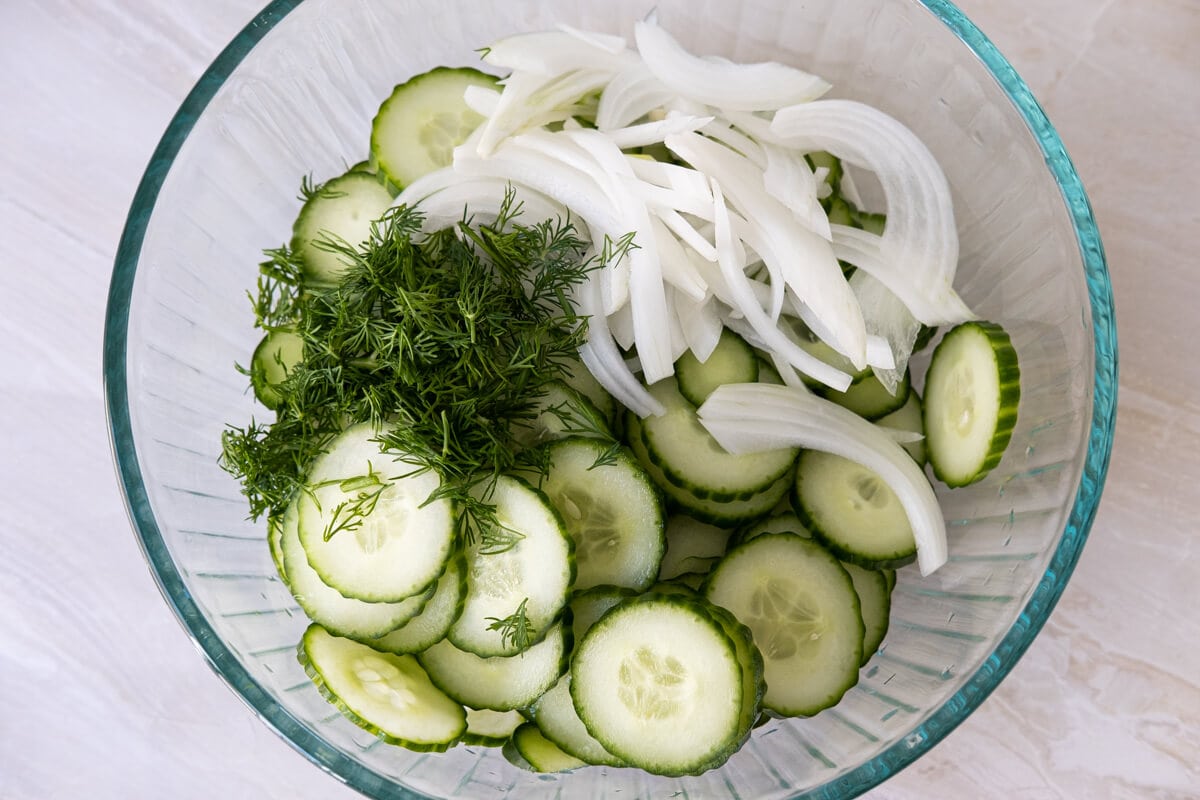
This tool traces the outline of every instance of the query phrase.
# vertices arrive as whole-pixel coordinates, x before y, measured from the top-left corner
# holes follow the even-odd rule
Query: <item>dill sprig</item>
[[[527,614],[527,605],[530,599],[525,597],[513,614],[505,618],[487,617],[486,620],[490,622],[487,630],[500,632],[503,647],[523,651],[528,648],[531,643],[531,626]]]
[[[304,358],[276,388],[281,398],[274,423],[229,428],[223,435],[222,465],[241,480],[253,518],[280,513],[303,486],[308,468],[336,434],[350,424],[369,421],[377,427],[384,450],[401,453],[420,470],[433,470],[443,480],[429,501],[446,497],[459,508],[459,533],[467,542],[483,534],[490,550],[498,553],[518,540],[498,525],[488,498],[498,476],[513,468],[518,458],[512,423],[531,418],[547,384],[567,374],[586,335],[586,319],[576,312],[571,290],[607,257],[623,255],[631,242],[607,243],[599,257],[587,258],[588,243],[578,236],[570,220],[554,219],[527,226],[516,221],[521,209],[510,190],[494,224],[477,225],[467,218],[444,230],[423,234],[421,214],[408,206],[395,207],[373,226],[370,240],[358,248],[337,240],[319,243],[349,265],[338,285],[305,285],[299,257],[287,247],[268,251],[252,301],[257,325],[266,330],[289,326],[304,339]]]

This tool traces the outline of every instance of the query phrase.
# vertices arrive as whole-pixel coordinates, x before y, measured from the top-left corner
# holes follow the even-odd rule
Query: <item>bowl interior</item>
[[[275,3],[238,38],[201,82],[163,141],[135,201],[114,276],[105,353],[114,446],[135,524],[164,593],[219,673],[273,726],[314,761],[370,795],[407,797],[410,790],[434,797],[600,797],[620,788],[638,798],[850,796],[872,786],[925,751],[986,697],[1036,633],[1065,583],[1087,532],[1107,461],[1115,364],[1106,273],[1085,198],[1056,138],[1015,74],[951,5],[900,0],[694,2],[679,0],[584,2],[310,0]],[[297,663],[294,647],[307,621],[274,573],[261,526],[250,523],[236,483],[217,466],[222,427],[260,416],[234,363],[246,363],[257,338],[246,298],[262,251],[289,238],[301,176],[330,177],[365,157],[371,117],[396,82],[438,64],[477,64],[476,48],[506,34],[564,24],[625,34],[654,6],[662,23],[694,51],[745,61],[780,60],[817,72],[833,82],[836,94],[873,103],[911,126],[939,158],[953,187],[961,242],[960,292],[979,315],[1005,323],[1022,360],[1023,392],[1017,429],[1005,460],[983,483],[942,496],[950,530],[950,564],[928,579],[909,568],[899,573],[890,634],[841,705],[812,719],[770,723],[720,771],[683,779],[654,778],[635,771],[598,768],[549,779],[517,771],[488,749],[459,747],[443,755],[421,755],[382,745],[324,703]]]

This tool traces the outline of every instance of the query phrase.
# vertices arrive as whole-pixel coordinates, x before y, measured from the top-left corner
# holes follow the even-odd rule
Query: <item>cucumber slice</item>
[[[333,284],[338,282],[350,263],[346,256],[329,249],[329,243],[345,244],[356,248],[369,239],[373,223],[380,219],[393,203],[391,195],[375,176],[368,173],[352,171],[331,180],[316,189],[305,202],[293,226],[292,248],[302,262],[305,280],[315,284]]]
[[[792,533],[803,538],[811,538],[811,534],[797,515],[792,511],[784,511],[742,528],[731,537],[727,549],[734,547],[766,533]]]
[[[667,481],[699,498],[721,502],[747,500],[763,492],[790,469],[795,460],[797,449],[784,448],[734,456],[721,448],[699,421],[696,410],[678,391],[674,380],[666,379],[650,387],[650,393],[667,409],[664,415],[648,417],[640,422],[641,435],[650,460],[658,465]]]
[[[418,751],[444,751],[457,742],[466,728],[466,714],[462,706],[448,697],[433,684],[418,662],[411,656],[380,653],[361,643],[331,635],[319,625],[313,624],[306,630],[298,650],[298,657],[306,672],[324,696],[350,720],[384,741]]]
[[[589,732],[575,710],[570,689],[571,677],[569,672],[561,677],[552,688],[545,692],[530,708],[531,718],[543,735],[566,753],[589,764],[615,766],[623,766],[623,762],[605,749]]]
[[[610,424],[615,422],[618,416],[616,402],[591,373],[581,361],[575,361],[569,365],[563,379],[564,383],[587,398],[601,413]]]
[[[566,753],[548,739],[531,723],[526,723],[516,729],[510,739],[504,746],[502,752],[505,758],[513,765],[529,771],[543,773],[554,773],[571,771],[588,765],[584,762]]]
[[[552,686],[567,668],[567,659],[571,644],[568,623],[559,622],[537,643],[515,656],[485,658],[457,648],[448,640],[441,641],[417,656],[433,683],[452,698],[471,708],[503,711],[526,708]]]
[[[491,747],[501,747],[508,741],[519,726],[527,723],[525,718],[518,710],[496,711],[488,709],[476,709],[466,708],[467,727],[461,739],[464,744]]]
[[[571,437],[550,445],[548,453],[550,467],[540,486],[560,513],[573,540],[577,572],[574,585],[577,590],[600,585],[624,586],[641,590],[651,584],[657,575],[665,546],[662,513],[657,494],[650,479],[631,454],[600,440]]]
[[[707,573],[725,552],[731,533],[729,529],[712,525],[683,514],[675,514],[668,519],[666,530],[667,547],[658,575],[659,580],[668,580],[689,573]]]
[[[922,324],[917,334],[912,350],[913,353],[919,352],[925,349],[931,342],[939,330],[938,326],[929,326]]]
[[[450,559],[444,572],[438,580],[431,597],[420,614],[393,631],[368,643],[378,650],[399,654],[409,654],[421,652],[444,638],[451,625],[461,612],[466,589],[466,561],[464,555],[460,554]]]
[[[744,500],[720,501],[698,496],[693,492],[670,481],[649,454],[643,434],[641,421],[630,411],[624,415],[627,440],[632,451],[655,484],[674,503],[698,520],[722,527],[734,528],[769,514],[788,493],[792,485],[792,476],[786,471],[780,478],[760,492]]]
[[[797,513],[810,531],[838,558],[871,569],[902,566],[916,560],[916,543],[907,514],[894,492],[875,472],[849,459],[819,451],[805,451],[797,462],[794,501]]]
[[[860,602],[860,611],[864,626],[864,633],[861,664],[865,664],[876,653],[889,627],[890,607],[890,592],[886,578],[882,571],[868,570],[848,562],[843,562],[843,566],[849,574]]]
[[[661,775],[699,774],[724,762],[740,742],[743,689],[743,673],[735,642],[702,602],[685,597],[651,593],[626,601],[611,610],[587,632],[571,663],[571,692],[576,710],[591,735],[609,752],[633,766]]]
[[[573,596],[569,606],[572,616],[573,639],[577,642],[581,641],[587,630],[609,610],[624,600],[637,594],[635,590],[624,587],[600,585],[578,593]]]
[[[741,714],[739,726],[740,732],[736,747],[740,748],[750,736],[751,731],[762,712],[762,701],[766,690],[763,658],[753,639],[753,632],[739,621],[731,612],[721,606],[709,603],[709,611],[723,626],[735,644],[742,669],[742,685]]]
[[[454,148],[462,144],[484,119],[465,104],[464,93],[469,86],[495,87],[498,79],[472,68],[437,67],[396,86],[389,98],[384,101],[373,121],[370,146],[373,164],[397,189],[401,189],[423,175],[450,164]]]
[[[825,342],[806,329],[797,333],[796,341],[799,346],[821,361],[849,375],[851,379],[852,386],[869,377],[872,373],[871,368],[856,369],[851,361]],[[815,390],[824,388],[826,385],[807,375],[801,374],[803,382]]]
[[[293,368],[303,360],[304,343],[300,335],[290,329],[277,329],[266,334],[254,351],[251,361],[250,374],[251,383],[257,399],[267,408],[277,409],[282,400],[278,388]]]
[[[910,392],[910,378],[906,371],[893,396],[873,374],[852,385],[845,393],[827,388],[819,392],[825,398],[851,411],[868,420],[876,420],[895,411],[904,405]]]
[[[369,602],[396,602],[429,590],[444,570],[453,547],[456,523],[451,502],[444,499],[427,502],[441,483],[434,471],[417,472],[417,466],[404,460],[403,454],[382,453],[375,428],[365,423],[348,428],[331,442],[326,453],[315,460],[308,477],[309,490],[299,496],[299,537],[310,564],[323,581],[346,596]]]
[[[921,399],[915,390],[910,390],[908,398],[902,407],[876,420],[877,425],[903,431],[907,431],[924,435],[924,427],[922,405]],[[926,442],[922,439],[914,442],[906,442],[900,445],[919,465],[924,466],[927,461]]]
[[[1009,443],[1017,417],[1020,394],[1020,374],[1017,357],[1009,336],[1001,326],[988,322],[969,322],[958,326],[947,333],[935,350],[926,376],[924,422],[929,459],[936,477],[952,488],[978,482],[999,463]]]
[[[579,436],[609,440],[613,438],[608,418],[585,396],[561,382],[555,381],[546,385],[545,392],[532,410],[532,418],[518,421],[513,426],[514,438],[521,447],[532,447],[571,436]]]
[[[785,716],[809,716],[836,703],[858,679],[864,629],[858,600],[852,581],[840,562],[814,541],[790,534],[764,534],[730,551],[710,576],[704,592],[710,601],[725,608],[750,629],[764,660],[766,691],[762,702],[765,707]]]
[[[565,605],[575,576],[573,545],[560,516],[544,494],[519,478],[500,476],[486,501],[495,506],[498,523],[507,531],[508,540],[498,546],[486,535],[477,534],[467,549],[468,564],[466,597],[461,614],[448,631],[447,638],[457,647],[483,657],[514,655],[521,650],[521,642],[498,623],[523,612],[529,642],[537,642],[553,624]]]
[[[884,575],[889,595],[894,590],[897,580],[897,572],[895,569],[887,568],[879,571]]]
[[[856,226],[867,232],[882,236],[886,225],[886,215],[882,213],[873,213],[859,210],[854,213]]]
[[[726,327],[721,334],[716,347],[705,362],[700,362],[690,350],[684,353],[675,364],[675,374],[680,394],[694,406],[700,406],[712,391],[719,386],[729,383],[757,382],[758,376],[758,362],[754,350],[743,340]]]
[[[281,515],[268,517],[267,524],[267,539],[272,561],[280,578],[286,585],[287,581],[286,567],[284,562],[282,549],[283,527],[283,520]]]
[[[370,603],[346,597],[337,590],[325,584],[311,566],[299,539],[297,502],[292,502],[281,520],[281,550],[287,582],[297,602],[312,621],[321,625],[334,635],[368,641],[384,635],[413,619],[421,612],[432,595],[433,586],[428,593],[408,598],[398,603]]]

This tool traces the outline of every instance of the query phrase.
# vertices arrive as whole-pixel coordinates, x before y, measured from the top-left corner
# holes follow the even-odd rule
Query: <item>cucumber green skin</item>
[[[650,456],[642,431],[641,421],[631,412],[627,411],[624,416],[627,441],[632,451],[655,484],[669,500],[668,513],[672,504],[699,520],[717,526],[734,528],[766,516],[773,510],[778,502],[787,496],[792,480],[787,472],[774,483],[748,500],[738,502],[720,501],[698,496],[694,493],[671,482]]]
[[[950,488],[957,488],[980,481],[1000,462],[1011,439],[1017,420],[1020,397],[1020,371],[1017,355],[1008,333],[998,324],[982,321],[961,323],[947,333],[934,351],[926,377],[926,394],[924,398],[923,421],[927,436],[930,429],[930,419],[939,413],[937,397],[931,402],[929,387],[940,369],[938,354],[957,336],[966,335],[972,330],[984,333],[991,346],[997,370],[1000,395],[996,427],[988,447],[988,453],[973,473],[965,475],[948,475],[940,463],[936,445],[927,438],[926,452],[935,476]]]
[[[379,184],[379,177],[370,172],[353,169],[324,183],[306,200],[294,222],[290,247],[299,258],[303,268],[305,280],[312,285],[326,286],[337,283],[337,275],[330,275],[313,263],[314,256],[309,254],[314,250],[321,230],[310,230],[310,217],[330,195],[336,195],[343,185],[365,181]],[[379,210],[386,212],[386,207]]]
[[[637,767],[653,774],[674,777],[697,775],[722,766],[745,742],[740,723],[719,746],[714,747],[710,754],[685,767],[664,769],[660,765],[650,764],[643,760],[640,753],[626,751],[618,744],[599,736],[589,727],[589,731],[605,749],[631,766]],[[725,623],[713,610],[718,607],[698,594],[668,593],[650,591],[623,602],[606,615],[606,619],[612,619],[620,609],[627,609],[642,604],[667,604],[683,606],[709,621],[729,642],[735,653],[739,653],[736,635],[730,633]],[[577,709],[586,704],[580,697],[572,666],[571,695]],[[591,630],[598,630],[603,626],[598,622]],[[761,656],[759,656],[759,673],[761,676]],[[581,718],[587,726],[586,717],[581,713]],[[743,676],[746,671],[743,664]]]
[[[444,571],[451,568],[451,562],[455,562],[459,570],[459,591],[457,604],[453,613],[443,630],[439,634],[435,631],[431,632],[425,640],[414,642],[410,641],[407,646],[402,648],[388,645],[387,640],[396,630],[376,640],[366,642],[380,651],[398,654],[416,654],[426,649],[444,638],[446,632],[460,614],[465,603],[467,563],[465,553],[457,549],[448,560]],[[434,593],[437,589],[437,583],[434,583]],[[397,630],[404,629],[401,625]],[[431,601],[434,594],[430,594]],[[406,625],[414,621],[410,620]]]
[[[719,385],[727,383],[756,382],[758,375],[757,358],[753,349],[741,338],[727,328],[722,332],[717,346],[707,362],[701,363],[689,349],[675,364],[675,373],[679,392],[695,407],[702,405],[709,393]],[[734,362],[729,371],[715,365],[713,359]],[[719,375],[720,380],[713,380],[718,369],[724,374]]]
[[[344,716],[356,725],[389,744],[400,746],[415,752],[445,752],[460,741],[462,733],[466,728],[466,719],[464,711],[461,731],[458,737],[445,742],[435,743],[414,742],[393,736],[381,730],[368,720],[364,719],[351,709],[326,685],[324,677],[319,668],[309,660],[305,646],[306,640],[314,629],[321,630],[321,626],[313,622],[306,631],[297,647],[297,657],[306,674],[312,681],[322,696]]]
[[[588,629],[613,607],[628,598],[637,596],[638,592],[631,588],[608,585],[598,585],[574,594],[568,606],[572,615],[572,625],[573,641],[580,642]],[[596,607],[603,607],[599,614],[595,613]]]
[[[502,754],[513,765],[526,770],[539,773],[554,773],[571,771],[589,765],[567,753],[544,736],[534,723],[525,723],[517,728],[507,742],[503,745]]]
[[[752,631],[738,620],[731,612],[718,605],[709,603],[711,613],[725,627],[726,631],[734,641],[743,670],[743,698],[740,741],[736,744],[735,751],[740,748],[748,739],[755,724],[762,712],[762,703],[766,688],[764,677],[764,662],[760,651],[754,642]]]
[[[889,594],[894,590],[897,580],[897,573],[895,569],[888,568],[881,570],[886,582],[887,590]]]
[[[865,665],[877,651],[887,633],[890,618],[891,594],[886,577],[882,571],[864,569],[847,562],[844,566],[851,578],[860,601],[860,609],[864,627],[863,650],[861,664]]]
[[[936,335],[939,329],[938,326],[929,326],[922,324],[919,330],[912,349],[914,353],[924,350],[930,343]]]
[[[282,549],[282,519],[276,516],[267,519],[267,535],[268,545],[274,566],[281,580],[287,585],[287,576]]]
[[[790,511],[784,511],[738,529],[729,540],[727,550],[753,539],[760,535],[767,533],[792,533],[803,538],[811,538],[811,533],[805,528],[798,515]]]
[[[512,734],[515,730],[505,735],[500,735],[496,736],[473,733],[469,730],[470,721],[468,716],[468,729],[466,729],[460,738],[460,742],[465,745],[488,747],[503,747],[511,738]],[[522,715],[521,719],[525,719]]]
[[[386,187],[395,195],[411,182],[421,176],[399,168],[380,156],[379,130],[381,123],[388,115],[392,104],[405,102],[405,95],[425,81],[436,81],[445,77],[456,76],[468,83],[483,86],[494,87],[497,83],[497,77],[470,67],[455,67],[439,66],[412,77],[407,81],[396,86],[390,95],[381,105],[372,123],[372,130],[370,140],[370,166],[383,180]]]
[[[797,515],[816,541],[840,560],[871,570],[895,569],[914,562],[917,556],[915,542],[911,552],[901,552],[886,558],[873,559],[841,546],[813,517],[800,501],[798,489],[799,480],[798,476],[791,495],[793,508]],[[796,468],[796,475],[799,476],[802,465],[803,452]]]
[[[303,343],[295,332],[287,328],[281,328],[267,333],[255,348],[251,360],[250,379],[256,398],[267,408],[274,410],[281,405],[283,398],[276,387],[282,382],[273,380],[271,376],[282,368],[285,377],[288,372],[303,360]],[[277,348],[275,353],[268,355],[272,347]],[[278,355],[282,364],[273,360]],[[286,337],[286,344],[280,341]]]
[[[817,390],[820,395],[870,421],[876,420],[901,408],[907,401],[911,386],[910,375],[906,372],[894,396],[888,393],[873,375],[851,385],[847,392],[839,392],[827,387],[823,390]]]

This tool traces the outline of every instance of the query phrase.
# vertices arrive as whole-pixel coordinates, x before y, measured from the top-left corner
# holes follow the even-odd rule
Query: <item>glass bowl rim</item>
[[[1004,90],[1037,141],[1072,218],[1083,263],[1092,314],[1095,364],[1092,417],[1083,474],[1062,538],[1030,600],[995,649],[961,687],[924,721],[880,754],[831,782],[792,796],[790,800],[860,795],[918,759],[966,719],[1001,682],[1035,638],[1064,590],[1093,524],[1110,459],[1115,425],[1117,374],[1117,341],[1112,292],[1104,252],[1090,203],[1063,143],[1025,82],[987,37],[949,0],[918,0],[974,53]],[[259,717],[297,751],[342,782],[370,797],[419,800],[425,796],[393,783],[326,744],[325,740],[281,706],[246,670],[213,629],[187,589],[160,533],[143,483],[132,433],[126,370],[130,300],[143,242],[159,191],[184,141],[207,105],[253,47],[303,0],[273,0],[236,35],[198,80],[177,111],[153,153],[135,193],[118,247],[108,296],[103,346],[104,395],[114,462],[130,518],[158,588],[211,667]]]

